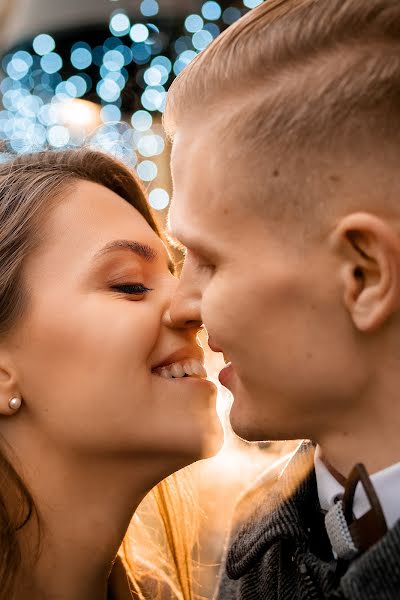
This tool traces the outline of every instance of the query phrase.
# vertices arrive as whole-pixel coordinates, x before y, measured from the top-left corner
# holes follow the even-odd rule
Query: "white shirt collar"
[[[400,518],[400,462],[399,462],[371,475],[370,478],[379,499],[389,530]],[[317,447],[314,458],[316,476],[319,500],[321,508],[326,511],[333,505],[337,496],[343,494],[344,490],[343,486],[337,481],[320,458],[320,449]],[[370,509],[370,505],[363,489],[359,483],[355,491],[353,510],[355,517],[359,518]]]

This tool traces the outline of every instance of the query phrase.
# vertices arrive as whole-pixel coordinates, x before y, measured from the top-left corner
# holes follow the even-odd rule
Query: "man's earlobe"
[[[332,234],[331,241],[334,248],[340,259],[340,276],[344,303],[356,328],[361,331],[368,332],[376,330],[388,320],[400,307],[400,239],[394,225],[384,219],[368,213],[354,213],[341,219]]]

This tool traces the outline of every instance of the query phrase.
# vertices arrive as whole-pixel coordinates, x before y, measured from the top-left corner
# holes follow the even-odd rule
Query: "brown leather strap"
[[[344,487],[346,486],[346,482],[347,482],[346,478],[338,471],[333,466],[321,453],[320,458],[320,459],[323,463],[329,472],[336,480],[338,482]]]
[[[352,470],[346,484],[343,499],[343,511],[352,537],[355,545],[362,553],[370,547],[382,538],[387,532],[387,523],[378,497],[364,465],[359,462]],[[359,519],[355,519],[353,512],[353,505],[355,492],[359,482],[363,487],[371,507],[371,509]]]

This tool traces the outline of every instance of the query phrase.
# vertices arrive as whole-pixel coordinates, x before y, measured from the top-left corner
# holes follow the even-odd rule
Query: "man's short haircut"
[[[329,156],[339,160],[351,154],[361,164],[375,154],[377,160],[386,160],[390,154],[396,161],[400,153],[400,0],[267,0],[222,34],[185,69],[173,84],[169,93],[164,118],[167,133],[172,137],[182,122],[191,118],[215,121],[222,141],[235,138],[242,150],[246,147],[246,155],[261,158],[270,150],[272,155],[286,161],[295,154],[306,161],[311,157]],[[271,176],[279,174],[275,166],[271,165]]]

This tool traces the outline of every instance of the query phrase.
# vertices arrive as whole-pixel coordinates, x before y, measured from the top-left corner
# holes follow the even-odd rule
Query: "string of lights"
[[[161,125],[161,117],[165,104],[167,91],[174,78],[227,27],[249,10],[260,4],[264,0],[243,0],[236,2],[205,1],[198,12],[174,19],[161,17],[159,3],[155,0],[143,0],[140,4],[140,18],[134,20],[122,9],[113,6],[108,23],[103,27],[80,27],[78,31],[43,32],[11,49],[2,57],[0,67],[0,137],[3,149],[0,159],[7,159],[10,153],[19,154],[50,148],[56,149],[73,148],[88,144],[116,156],[135,169],[142,181],[149,185],[150,202],[155,209],[161,210],[168,206],[169,196],[166,186],[158,186],[160,161],[165,152],[165,141]]]

